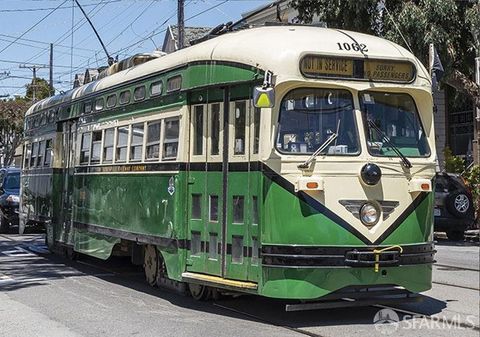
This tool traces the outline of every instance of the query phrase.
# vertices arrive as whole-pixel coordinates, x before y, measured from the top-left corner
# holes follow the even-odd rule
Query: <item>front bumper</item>
[[[373,246],[351,247],[299,246],[288,246],[270,245],[262,247],[262,266],[267,267],[296,268],[348,267],[369,267],[373,266],[386,267],[425,264],[433,264],[435,251],[433,242],[398,246]]]

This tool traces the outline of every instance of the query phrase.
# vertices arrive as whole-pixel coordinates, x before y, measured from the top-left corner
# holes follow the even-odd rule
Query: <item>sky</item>
[[[32,80],[32,70],[19,66],[40,65],[49,65],[49,43],[54,43],[54,86],[57,91],[70,90],[75,73],[83,73],[87,67],[94,67],[106,65],[106,56],[93,31],[78,7],[74,4],[74,0],[0,0],[0,97],[4,96],[25,95],[25,85]],[[162,47],[166,28],[170,24],[177,24],[177,0],[78,0],[87,13],[111,55],[120,59],[140,52],[149,52]],[[185,0],[185,26],[207,26],[214,27],[221,23],[240,20],[241,14],[271,2],[271,0]],[[37,77],[48,79],[48,68],[37,70]]]

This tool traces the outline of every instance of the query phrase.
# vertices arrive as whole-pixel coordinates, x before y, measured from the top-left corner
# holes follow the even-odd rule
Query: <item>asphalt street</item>
[[[373,306],[296,312],[285,312],[285,302],[252,296],[228,297],[216,301],[198,302],[188,297],[160,289],[151,288],[143,282],[143,271],[120,258],[103,261],[87,258],[75,262],[49,253],[43,245],[43,234],[20,235],[0,235],[0,336],[53,336],[209,336],[364,336],[479,336],[479,243],[456,243],[440,239],[437,245],[437,263],[434,267],[433,288],[422,295],[423,302],[397,305],[390,307]],[[386,325],[373,324],[374,318],[380,309],[393,310],[399,318],[399,323]]]

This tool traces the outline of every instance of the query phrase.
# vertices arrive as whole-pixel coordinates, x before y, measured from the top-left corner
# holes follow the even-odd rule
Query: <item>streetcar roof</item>
[[[175,52],[97,80],[66,92],[43,100],[30,107],[26,115],[93,93],[161,71],[192,62],[213,60],[240,63],[271,71],[275,74],[279,74],[282,78],[295,79],[303,79],[299,66],[300,58],[307,54],[317,54],[335,56],[362,58],[379,58],[411,61],[415,64],[417,72],[417,81],[430,81],[428,73],[424,67],[412,53],[395,43],[378,37],[361,33],[342,30],[310,26],[264,26],[228,33],[187,48]],[[356,43],[365,45],[364,56],[360,51],[340,49],[339,45]]]

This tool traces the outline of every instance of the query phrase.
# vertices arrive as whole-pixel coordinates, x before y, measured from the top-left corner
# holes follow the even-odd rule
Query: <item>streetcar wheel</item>
[[[209,297],[209,292],[210,294],[209,288],[203,285],[195,284],[193,283],[189,283],[188,285],[190,293],[192,297],[193,298],[198,301],[203,301],[208,299]]]
[[[149,285],[154,286],[157,284],[158,273],[159,269],[159,259],[158,252],[155,246],[151,245],[146,245],[144,248],[144,262],[143,266],[146,280]]]

